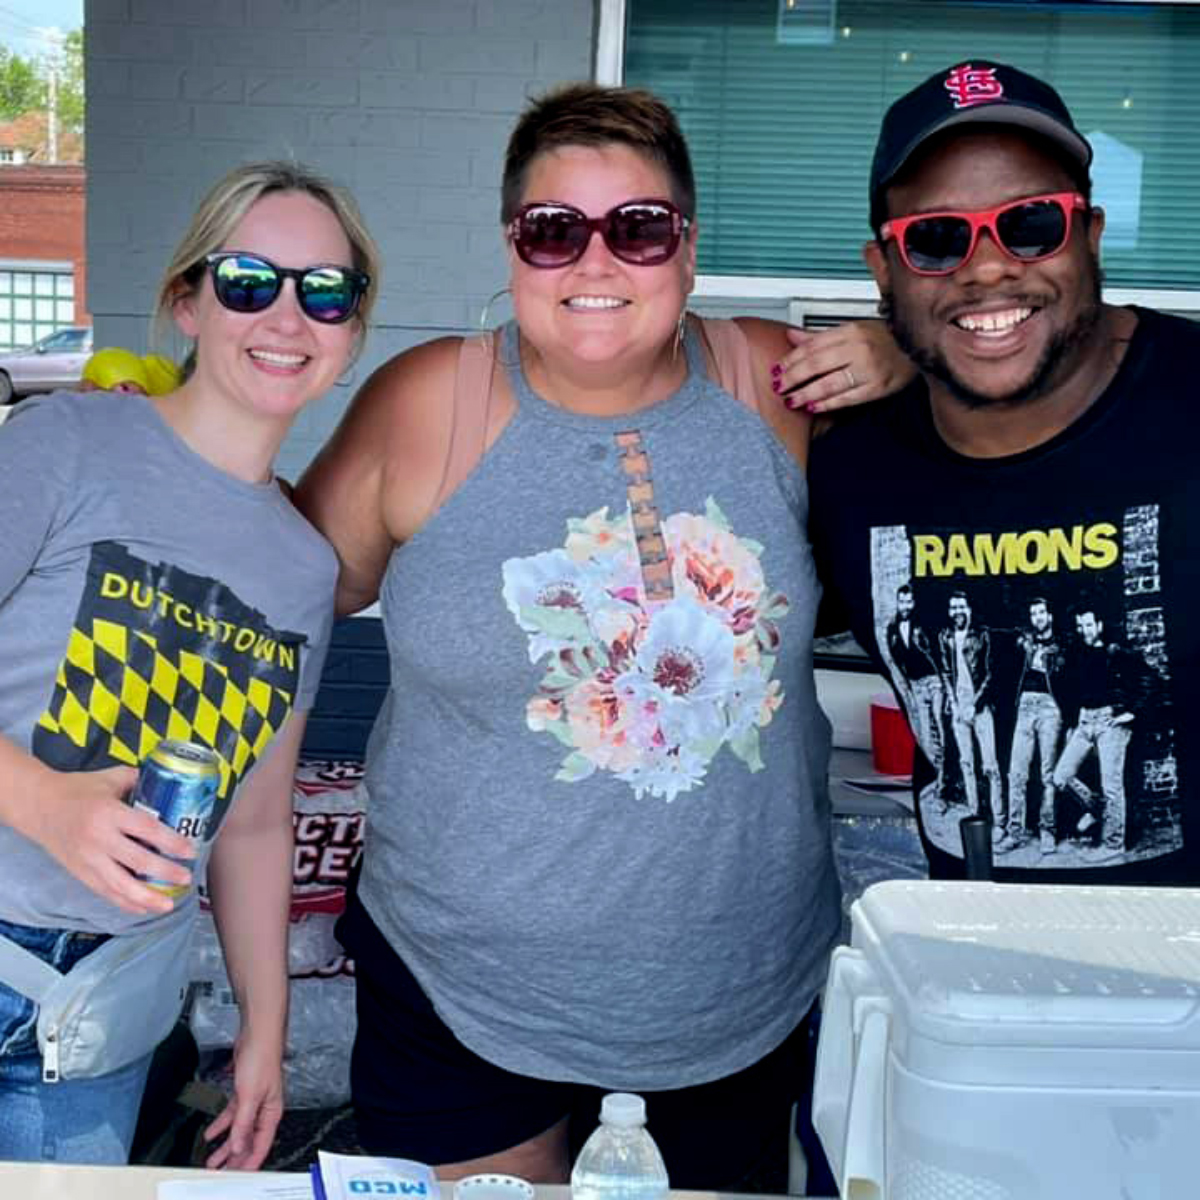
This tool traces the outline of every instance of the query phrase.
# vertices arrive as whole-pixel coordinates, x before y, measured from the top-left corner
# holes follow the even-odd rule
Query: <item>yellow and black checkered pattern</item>
[[[161,652],[153,635],[102,619],[93,619],[90,633],[74,627],[48,709],[38,721],[39,727],[82,748],[101,749],[117,762],[138,766],[162,738],[177,738],[208,746],[219,754],[221,773],[220,797],[225,799],[275,735],[292,709],[293,695],[254,676],[237,682],[226,665],[205,659],[188,650],[179,650],[173,658]]]

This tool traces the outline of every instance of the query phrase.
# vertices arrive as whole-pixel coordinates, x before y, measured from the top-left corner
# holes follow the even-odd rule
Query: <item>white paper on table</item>
[[[266,1174],[252,1178],[218,1177],[199,1179],[168,1180],[158,1183],[156,1192],[157,1200],[313,1200],[311,1177],[306,1173],[271,1174]]]
[[[439,1200],[439,1185],[431,1167],[415,1161],[397,1158],[346,1155],[319,1151],[318,1156],[322,1183],[327,1200],[360,1200],[364,1195],[376,1200],[382,1197],[395,1197],[399,1200],[408,1197],[418,1197],[424,1200]]]

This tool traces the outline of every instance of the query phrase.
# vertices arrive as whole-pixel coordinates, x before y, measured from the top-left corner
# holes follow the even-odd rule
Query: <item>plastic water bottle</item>
[[[591,1135],[577,1157],[571,1176],[572,1200],[661,1200],[668,1191],[668,1177],[662,1156],[645,1126],[646,1114],[645,1102],[641,1096],[629,1093],[612,1093],[604,1096],[601,1104],[600,1125]]]

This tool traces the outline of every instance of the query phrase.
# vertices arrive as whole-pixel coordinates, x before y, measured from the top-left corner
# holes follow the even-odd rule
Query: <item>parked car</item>
[[[70,327],[57,330],[24,349],[0,353],[0,406],[26,395],[75,387],[79,384],[83,367],[92,351],[93,331],[91,327]]]

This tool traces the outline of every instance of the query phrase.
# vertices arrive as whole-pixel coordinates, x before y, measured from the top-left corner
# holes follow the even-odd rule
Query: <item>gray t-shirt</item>
[[[391,658],[391,689],[370,742],[363,903],[461,1042],[490,1061],[521,1074],[636,1090],[680,1087],[722,1077],[758,1061],[794,1029],[824,982],[828,952],[840,926],[839,889],[831,850],[827,780],[829,725],[816,703],[811,636],[819,590],[805,533],[804,475],[760,417],[704,377],[689,334],[690,378],[673,397],[614,419],[569,413],[535,396],[514,367],[518,410],[483,460],[423,529],[392,555],[380,598]],[[511,328],[503,357],[518,362]]]
[[[32,398],[22,402],[0,431],[0,734],[55,768],[71,771],[139,763],[162,737],[179,737],[213,747],[222,761],[222,785],[210,834],[215,834],[236,791],[289,714],[313,703],[328,640],[337,563],[332,550],[273,483],[254,485],[232,478],[190,450],[142,396],[93,393]],[[143,927],[148,919],[123,912],[91,892],[34,843],[0,823],[0,919],[31,925],[116,933]]]

